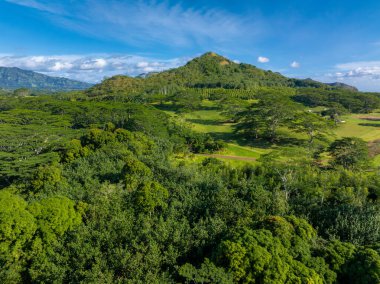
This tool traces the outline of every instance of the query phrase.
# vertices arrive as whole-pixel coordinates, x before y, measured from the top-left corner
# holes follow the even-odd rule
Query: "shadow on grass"
[[[205,111],[218,110],[220,109],[216,106],[200,106],[193,109],[188,109],[185,107],[180,105],[168,104],[154,104],[156,105],[152,105],[156,108],[163,111],[174,111],[178,112],[191,113],[191,112],[204,110]]]
[[[223,125],[223,122],[219,121],[212,120],[200,119],[187,119],[188,122],[199,124],[206,125]]]
[[[360,123],[357,125],[363,126],[376,127],[380,127],[380,123]]]
[[[208,134],[210,134],[213,138],[218,140],[222,140],[228,143],[234,143],[240,146],[244,146],[258,148],[267,149],[275,147],[299,146],[303,146],[307,145],[307,141],[303,139],[292,138],[286,137],[278,137],[278,139],[272,142],[268,139],[260,138],[250,138],[240,135],[233,133],[228,133],[212,132]]]

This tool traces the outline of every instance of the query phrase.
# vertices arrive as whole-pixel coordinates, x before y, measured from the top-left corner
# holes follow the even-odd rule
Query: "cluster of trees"
[[[262,138],[267,139],[274,143],[279,137],[279,128],[285,127],[295,132],[304,133],[308,138],[308,143],[312,144],[315,138],[323,139],[326,134],[328,134],[333,125],[330,120],[310,111],[306,111],[297,104],[292,101],[289,97],[280,92],[263,93],[258,97],[259,101],[252,104],[245,109],[235,114],[236,128],[236,132],[241,134],[250,139],[255,138],[255,139]]]
[[[342,89],[334,90],[315,89],[307,88],[303,88],[298,90],[298,94],[293,97],[294,100],[303,104],[310,107],[324,106],[330,109],[334,110],[339,114],[351,112],[356,113],[367,113],[371,112],[376,109],[380,106],[380,98],[376,94],[366,93],[353,92],[349,90]]]
[[[225,147],[223,143],[214,139],[208,135],[193,132],[186,124],[176,122],[163,112],[149,106],[130,102],[73,100],[71,94],[67,96],[10,97],[6,96],[0,98],[0,130],[2,134],[0,138],[0,185],[4,186],[12,183],[14,179],[24,178],[31,175],[36,166],[53,162],[59,160],[58,150],[67,142],[73,139],[77,139],[90,128],[104,128],[109,123],[113,124],[115,128],[121,128],[144,133],[178,152],[188,151],[198,153],[215,151]]]

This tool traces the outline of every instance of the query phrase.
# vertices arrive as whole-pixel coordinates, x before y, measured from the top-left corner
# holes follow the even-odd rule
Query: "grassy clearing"
[[[335,131],[336,135],[340,138],[341,137],[348,137],[352,136],[361,138],[366,141],[372,141],[380,138],[380,121],[371,121],[362,118],[369,117],[378,117],[380,120],[380,113],[376,113],[366,114],[353,114],[342,117],[343,122]]]
[[[170,115],[180,117],[190,124],[196,132],[207,133],[218,139],[222,139],[228,143],[226,148],[218,154],[228,156],[235,156],[259,159],[263,155],[275,151],[281,151],[285,147],[291,145],[275,145],[270,147],[260,146],[255,147],[247,146],[245,141],[239,141],[233,134],[233,124],[226,122],[227,118],[220,113],[213,101],[206,100],[202,102],[203,109],[188,113],[178,114],[169,108],[164,111]],[[351,136],[360,138],[369,142],[380,138],[380,120],[368,120],[364,118],[380,118],[380,112],[376,112],[369,114],[351,114],[342,117],[343,123],[333,130],[333,136],[331,139]],[[291,131],[283,127],[279,132],[289,138],[289,143],[296,145],[307,139],[306,135]],[[226,159],[220,158],[233,166],[240,166],[249,163],[257,163],[257,162]],[[192,161],[199,162],[207,157],[196,156],[191,158]],[[380,154],[374,158],[374,164],[380,167]]]
[[[215,103],[206,99],[202,104],[203,110],[199,110],[188,113],[178,114],[172,110],[166,109],[165,112],[170,115],[180,117],[190,124],[195,131],[203,133],[207,133],[218,139],[228,142],[226,148],[218,154],[228,156],[233,156],[250,158],[259,159],[262,154],[270,153],[271,149],[265,149],[263,148],[246,146],[242,141],[238,141],[233,134],[233,124],[226,122],[227,118],[220,113],[219,110],[215,109]],[[253,161],[243,161],[238,159],[234,159],[230,157],[226,158],[218,157],[232,166],[237,167],[249,163],[257,163]],[[196,156],[191,158],[192,161],[199,162],[205,159],[207,157],[200,156]]]

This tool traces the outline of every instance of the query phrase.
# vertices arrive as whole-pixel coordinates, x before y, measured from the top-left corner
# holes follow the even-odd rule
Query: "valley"
[[[206,53],[181,67],[140,77],[115,76],[87,89],[67,92],[25,94],[25,90],[5,91],[0,96],[0,283],[319,283],[377,283],[380,278],[380,105],[380,93],[361,92],[342,84],[325,84],[310,80],[293,79],[243,63],[237,63],[214,53]]]

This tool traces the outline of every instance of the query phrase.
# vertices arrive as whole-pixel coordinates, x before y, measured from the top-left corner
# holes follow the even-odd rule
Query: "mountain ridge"
[[[0,67],[0,88],[13,90],[19,88],[27,88],[36,90],[51,91],[61,91],[82,90],[86,89],[92,86],[92,84],[61,77],[54,77],[46,75],[36,72],[28,70],[21,69],[17,67]]]

